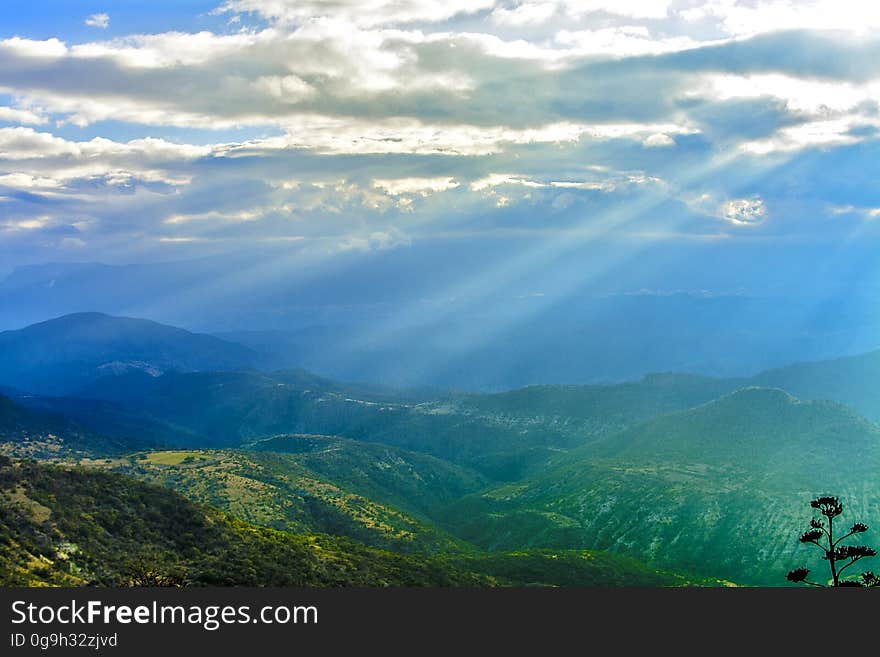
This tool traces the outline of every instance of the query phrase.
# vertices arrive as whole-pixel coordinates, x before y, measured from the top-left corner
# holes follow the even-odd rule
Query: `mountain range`
[[[145,378],[158,376],[168,371],[192,371],[236,369],[256,365],[259,356],[248,348],[207,335],[194,334],[184,330],[145,320],[109,316],[98,313],[76,313],[16,330],[0,332],[0,384],[29,392],[53,395],[75,395],[78,389],[102,377],[126,374]]]
[[[379,385],[342,383],[298,369],[277,370],[236,367],[229,354],[250,354],[233,346],[216,357],[201,348],[208,344],[224,349],[231,343],[106,316],[80,315],[16,333],[16,339],[34,352],[65,343],[49,362],[72,395],[52,396],[52,387],[22,391],[21,380],[0,371],[6,397],[0,397],[0,453],[16,459],[34,459],[66,469],[77,465],[90,475],[123,477],[118,482],[146,481],[243,523],[292,536],[331,536],[362,555],[371,550],[451,570],[431,572],[451,583],[737,583],[747,585],[782,585],[785,572],[810,558],[796,538],[809,517],[808,501],[819,494],[838,494],[846,501],[847,519],[871,521],[880,516],[880,439],[872,383],[880,378],[879,352],[827,361],[791,365],[747,378],[719,378],[663,372],[623,383],[598,385],[541,385],[488,394],[423,389],[403,391]],[[104,353],[121,362],[160,362],[135,341],[130,351],[118,337],[135,326],[155,330],[166,339],[164,370],[146,373],[140,368],[100,369]],[[95,321],[107,330],[80,341],[70,325]],[[868,545],[878,540],[873,528],[864,536]],[[560,563],[580,574],[564,578]],[[0,363],[17,362],[0,351]],[[91,363],[84,377],[78,363]]]
[[[523,249],[523,242],[489,250],[465,240],[457,243],[454,263],[416,241],[407,249],[337,255],[332,264],[295,257],[286,246],[269,247],[256,260],[253,253],[149,264],[54,263],[18,267],[0,281],[0,329],[17,329],[86,308],[115,316],[146,317],[241,344],[268,356],[271,368],[303,368],[334,379],[404,387],[434,386],[473,391],[497,391],[544,383],[599,383],[632,380],[652,372],[674,371],[725,377],[745,376],[793,362],[856,354],[874,348],[880,319],[869,287],[851,286],[844,294],[803,286],[799,296],[757,286],[748,293],[715,280],[690,288],[690,254],[675,265],[679,280],[654,288],[644,280],[627,280],[639,268],[630,268],[599,282],[570,278],[585,265],[575,250],[547,269],[484,286],[464,272],[504,270],[513,250]],[[774,254],[761,252],[759,261]]]

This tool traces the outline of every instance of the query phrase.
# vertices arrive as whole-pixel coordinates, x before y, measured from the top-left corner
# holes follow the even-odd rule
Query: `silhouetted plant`
[[[172,573],[162,572],[157,569],[155,565],[146,562],[142,560],[139,560],[129,564],[126,578],[120,584],[120,586],[129,587],[163,587],[180,588],[187,585],[187,580],[185,576],[179,573]]]
[[[834,519],[843,513],[843,505],[836,496],[823,496],[811,501],[811,508],[818,510],[825,520],[813,518],[810,521],[810,528],[799,537],[800,543],[816,545],[823,551],[823,558],[828,562],[831,576],[830,587],[880,587],[880,578],[872,572],[865,572],[857,579],[841,579],[842,573],[863,558],[876,556],[876,550],[866,546],[841,545],[842,541],[855,535],[866,532],[868,528],[865,524],[858,522],[853,524],[848,532],[836,539],[834,533]],[[825,588],[828,585],[808,580],[810,570],[804,567],[800,567],[789,572],[786,577],[787,581]]]

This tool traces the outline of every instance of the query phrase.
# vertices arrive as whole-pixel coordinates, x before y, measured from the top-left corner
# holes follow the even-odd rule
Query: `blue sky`
[[[455,259],[454,244],[481,244],[490,250],[515,240],[524,247],[474,273],[481,286],[500,288],[583,253],[583,270],[555,278],[561,296],[630,263],[646,274],[631,285],[661,289],[683,285],[662,267],[693,246],[693,286],[754,290],[775,285],[797,289],[802,270],[826,283],[875,282],[871,271],[840,266],[854,244],[863,249],[877,241],[880,210],[878,135],[880,128],[880,9],[869,3],[844,1],[730,0],[450,0],[237,0],[124,2],[7,1],[0,10],[0,270],[49,261],[152,262],[279,247],[309,263],[412,248],[437,259]],[[753,266],[756,251],[776,254],[780,266]]]
[[[158,33],[170,31],[196,32],[207,29],[224,29],[227,20],[211,13],[219,3],[215,0],[113,0],[109,1],[75,0],[43,0],[39,2],[28,0],[6,0],[3,4],[3,18],[4,36],[17,35],[34,39],[46,39],[57,37],[74,42],[87,42],[96,39],[96,29],[102,30],[101,38],[111,38],[140,33]],[[112,18],[104,28],[85,23],[92,17],[112,13]]]

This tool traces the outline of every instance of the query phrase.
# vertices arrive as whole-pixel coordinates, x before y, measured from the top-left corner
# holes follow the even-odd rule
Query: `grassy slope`
[[[490,481],[473,470],[427,455],[381,444],[350,440],[334,436],[300,435],[276,436],[257,441],[247,446],[249,450],[282,454],[287,459],[359,494],[391,504],[406,511],[430,518],[437,510],[466,495],[486,488]]]
[[[543,551],[488,555],[464,554],[436,557],[404,556],[370,548],[349,540],[323,535],[297,535],[256,527],[207,507],[191,503],[171,491],[116,474],[76,468],[72,469],[0,459],[0,585],[124,585],[134,564],[147,563],[160,574],[184,576],[191,585],[368,586],[490,586],[494,585],[649,586],[718,585],[717,581],[686,577],[652,568],[631,559],[587,551],[549,552]]]
[[[659,418],[579,453],[564,455],[555,469],[528,481],[507,485],[464,500],[450,509],[445,525],[462,537],[486,549],[506,550],[533,547],[575,548],[583,546],[620,552],[669,567],[755,584],[782,584],[785,571],[813,557],[796,540],[810,516],[807,502],[818,493],[842,495],[848,507],[845,523],[880,517],[880,483],[875,476],[880,466],[880,431],[845,407],[827,402],[802,403],[778,390],[746,390],[691,410]],[[863,537],[868,544],[876,543],[876,531]]]
[[[347,586],[352,585],[474,585],[491,583],[489,579],[450,567],[434,560],[408,557],[373,549],[345,539],[323,535],[295,535],[250,525],[218,511],[192,503],[173,492],[110,473],[6,461],[0,468],[0,558],[3,585],[118,584],[125,581],[128,568],[141,559],[165,574],[182,573],[195,585]]]
[[[179,450],[139,454],[132,458],[91,464],[110,468],[148,482],[171,488],[193,501],[217,507],[253,524],[291,532],[319,532],[345,536],[372,546],[403,552],[437,552],[464,549],[464,543],[441,531],[425,520],[402,511],[386,502],[383,497],[373,498],[298,463],[295,455],[229,450]],[[356,452],[348,461],[364,462]]]

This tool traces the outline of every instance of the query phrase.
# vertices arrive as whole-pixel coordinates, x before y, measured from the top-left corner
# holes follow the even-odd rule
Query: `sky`
[[[678,265],[673,281],[662,266],[694,249],[693,287],[712,285],[723,291],[828,280],[876,282],[867,254],[879,239],[880,4],[847,0],[607,0],[179,0],[125,1],[7,0],[0,7],[0,272],[44,262],[166,262],[270,248],[312,263],[411,250],[454,264],[458,249],[506,250],[461,285],[485,288],[523,279],[581,255],[582,268],[550,276],[559,294],[628,265],[651,272],[633,288],[687,288]],[[523,294],[547,293],[524,284]]]

